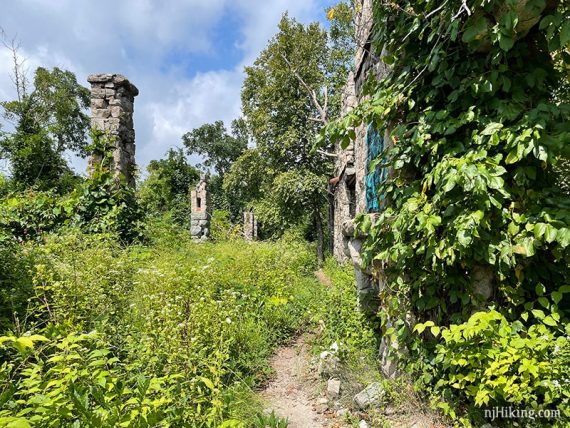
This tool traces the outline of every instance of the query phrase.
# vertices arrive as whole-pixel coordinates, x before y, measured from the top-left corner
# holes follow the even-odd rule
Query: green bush
[[[215,241],[235,239],[243,237],[243,229],[241,225],[232,225],[230,218],[230,213],[227,211],[215,210],[212,215],[210,226],[210,237]]]
[[[26,311],[28,304],[28,300],[33,294],[32,279],[30,275],[31,270],[32,258],[27,248],[16,242],[12,237],[5,236],[0,230],[0,331],[8,329],[16,319],[24,319],[26,315]]]
[[[338,347],[339,354],[350,358],[355,356],[360,357],[364,356],[371,357],[377,354],[378,346],[375,328],[378,328],[378,323],[368,318],[363,312],[359,310],[356,295],[356,287],[353,267],[349,264],[340,267],[334,259],[330,258],[325,262],[324,271],[331,282],[318,304],[318,322],[320,327],[317,342],[323,349],[329,349],[335,342]]]
[[[482,408],[514,406],[523,409],[559,409],[563,418],[570,418],[570,325],[558,325],[556,312],[547,316],[540,310],[533,310],[538,322],[527,328],[519,321],[512,323],[497,311],[492,310],[488,312],[478,312],[472,315],[467,322],[441,329],[443,341],[437,345],[434,372],[436,381],[435,388],[447,401],[438,400],[437,406],[453,417],[457,417],[456,410],[462,402],[471,403],[470,417],[484,423]],[[439,335],[440,329],[431,323],[417,325],[415,329],[421,332],[430,325],[432,334]],[[563,421],[552,420],[550,426],[565,426]]]

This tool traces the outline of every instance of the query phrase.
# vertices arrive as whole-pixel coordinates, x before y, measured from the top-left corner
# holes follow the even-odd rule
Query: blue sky
[[[144,168],[150,160],[162,157],[168,148],[179,146],[182,134],[204,123],[222,119],[227,123],[240,115],[240,91],[243,80],[243,67],[252,63],[274,34],[281,15],[286,11],[301,22],[326,21],[324,8],[335,3],[331,0],[21,0],[3,2],[0,25],[9,36],[17,36],[21,43],[21,54],[26,57],[30,75],[37,66],[60,67],[73,71],[81,84],[87,85],[88,74],[106,72],[125,74],[139,89],[140,93],[135,102],[135,122],[137,149],[137,162]],[[13,99],[15,95],[10,78],[11,63],[8,51],[1,49],[0,54],[0,100]],[[72,163],[80,173],[84,167],[83,162],[72,158]]]

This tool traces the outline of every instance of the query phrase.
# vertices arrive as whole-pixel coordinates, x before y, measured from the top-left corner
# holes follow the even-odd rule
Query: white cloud
[[[183,133],[208,122],[222,120],[228,123],[240,114],[240,92],[243,79],[243,66],[252,62],[276,31],[276,26],[283,12],[288,10],[290,15],[304,22],[323,17],[321,0],[171,0],[167,1],[141,0],[23,0],[3,5],[0,24],[10,36],[18,34],[31,69],[39,65],[47,67],[58,66],[75,72],[79,82],[86,85],[87,74],[102,72],[115,72],[124,74],[139,88],[140,94],[135,101],[135,121],[138,163],[143,167],[152,159],[161,158],[169,147],[179,146]],[[205,71],[190,77],[186,76],[188,64],[168,63],[168,57],[174,53],[183,58],[195,54],[209,55],[214,48],[213,33],[226,14],[236,14],[241,25],[239,29],[240,39],[235,41],[233,46],[239,50],[239,64]],[[14,96],[9,76],[11,62],[6,51],[0,49],[0,99],[9,99]],[[75,168],[84,169],[84,163],[73,160]]]

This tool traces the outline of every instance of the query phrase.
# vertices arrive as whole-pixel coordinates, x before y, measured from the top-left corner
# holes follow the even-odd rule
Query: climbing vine
[[[390,128],[393,147],[383,152],[373,163],[392,167],[390,178],[379,188],[389,204],[374,220],[363,215],[358,222],[368,234],[362,254],[369,264],[382,265],[388,279],[381,296],[384,332],[407,344],[412,351],[430,349],[442,326],[464,322],[476,309],[493,304],[509,322],[521,321],[517,332],[538,323],[545,325],[556,336],[563,335],[570,312],[568,263],[570,259],[570,200],[559,178],[570,147],[570,110],[568,88],[570,65],[570,9],[561,2],[540,0],[412,1],[374,1],[373,49],[392,69],[386,78],[367,82],[365,102],[326,130],[327,138],[347,146],[360,124],[372,123],[377,129]],[[405,311],[412,312],[419,321],[429,321],[432,328],[423,334],[421,343],[404,319]],[[493,285],[489,301],[485,303],[476,284],[482,278]],[[424,370],[426,382],[432,377],[423,365],[430,358],[418,358],[414,369]],[[492,398],[508,401],[507,395]]]

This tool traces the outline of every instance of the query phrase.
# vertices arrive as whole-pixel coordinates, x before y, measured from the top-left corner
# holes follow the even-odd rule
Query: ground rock
[[[373,405],[379,405],[384,395],[384,391],[382,385],[378,382],[374,382],[367,387],[355,396],[353,400],[356,405],[359,409],[364,410]]]
[[[327,383],[327,396],[328,398],[333,400],[339,397],[340,393],[341,381],[337,379],[330,379]]]

